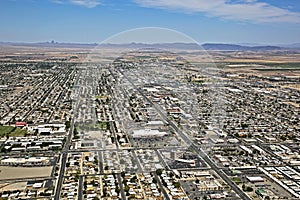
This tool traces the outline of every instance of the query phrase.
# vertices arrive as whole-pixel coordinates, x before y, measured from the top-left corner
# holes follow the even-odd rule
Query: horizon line
[[[169,44],[193,44],[198,45],[211,44],[230,45],[250,46],[271,46],[290,45],[295,45],[299,44],[300,46],[300,42],[288,43],[279,43],[275,44],[267,43],[247,42],[205,42],[201,43],[187,42],[158,42],[154,43],[138,42],[115,43],[109,43],[85,42],[59,42],[52,40],[53,41],[33,42],[23,42],[19,41],[15,42],[9,41],[0,41],[0,44],[14,44],[23,45],[21,44],[28,45],[46,44],[49,45],[95,45],[99,46],[104,45],[128,45],[132,44],[139,45],[150,45]]]

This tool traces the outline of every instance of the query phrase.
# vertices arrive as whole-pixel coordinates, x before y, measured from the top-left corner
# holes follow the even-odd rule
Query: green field
[[[241,179],[238,177],[232,177],[231,180],[237,184],[238,184],[242,183]]]
[[[24,135],[28,132],[25,130],[21,129],[17,127],[9,126],[0,126],[0,137],[10,136],[11,137],[26,136]]]
[[[96,126],[102,130],[107,130],[109,126],[109,122],[99,122],[101,123]]]

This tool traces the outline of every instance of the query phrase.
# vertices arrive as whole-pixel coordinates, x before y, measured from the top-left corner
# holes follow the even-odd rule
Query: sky
[[[144,27],[160,27],[158,32],[149,34],[143,34],[145,38],[152,37],[151,41],[169,38],[172,41],[177,41],[179,32],[197,43],[230,43],[241,44],[245,43],[254,44],[287,44],[300,43],[300,0],[0,0],[0,42],[43,42],[52,41],[72,43],[100,43],[104,41],[114,42],[115,35],[121,32],[130,33],[131,37],[140,36],[140,32],[127,30],[140,30]]]

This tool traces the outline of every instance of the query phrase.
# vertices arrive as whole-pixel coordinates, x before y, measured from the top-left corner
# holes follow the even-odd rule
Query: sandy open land
[[[41,177],[50,176],[53,167],[52,166],[48,167],[14,167],[4,166],[0,166],[0,179],[2,180],[9,179],[28,178],[37,177]]]
[[[5,191],[21,190],[24,190],[26,188],[27,182],[16,182],[18,183],[6,184],[8,185],[0,189],[0,192]]]

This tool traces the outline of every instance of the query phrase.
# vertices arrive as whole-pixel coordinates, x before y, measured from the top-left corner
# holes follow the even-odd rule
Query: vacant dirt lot
[[[6,186],[0,189],[0,192],[7,191],[22,190],[24,190],[26,188],[27,182],[16,182],[18,183],[6,184]]]
[[[27,178],[35,177],[39,177],[50,176],[52,168],[51,166],[49,167],[14,167],[4,166],[0,166],[0,178],[1,180],[8,179]]]

